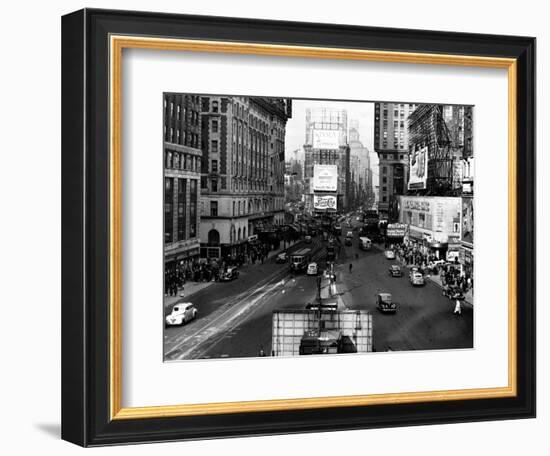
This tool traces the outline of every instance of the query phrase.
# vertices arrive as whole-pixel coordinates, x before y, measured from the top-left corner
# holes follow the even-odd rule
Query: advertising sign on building
[[[340,132],[339,130],[327,130],[313,129],[313,148],[318,149],[338,149],[340,144],[339,140]]]
[[[337,197],[332,195],[314,195],[314,210],[323,210],[336,211],[337,207]]]
[[[337,191],[337,165],[321,165],[315,164],[314,168],[313,191],[320,191],[333,192]]]
[[[462,221],[461,240],[466,243],[473,244],[474,222],[474,217],[473,198],[469,197],[462,197],[462,206],[461,217]]]
[[[428,147],[424,147],[413,151],[410,155],[410,174],[408,186],[408,190],[417,189],[426,189],[426,185],[428,172]]]
[[[386,236],[389,237],[404,237],[406,228],[406,224],[397,223],[387,224]]]

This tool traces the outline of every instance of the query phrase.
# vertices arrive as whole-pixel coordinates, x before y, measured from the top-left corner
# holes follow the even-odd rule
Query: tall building
[[[291,116],[291,100],[281,99],[243,97],[203,96],[201,105],[202,145],[201,192],[201,257],[216,258],[245,253],[251,236],[272,230],[274,226],[284,224],[284,142],[287,119]]]
[[[355,175],[352,179],[356,189],[356,205],[364,206],[364,209],[370,209],[374,202],[374,192],[372,186],[372,176],[369,151],[367,147],[360,141],[359,124],[357,120],[350,121],[349,136],[350,158],[350,172]]]
[[[379,196],[378,209],[381,215],[388,217],[391,206],[397,201],[393,195],[402,195],[406,192],[408,180],[409,142],[407,120],[416,108],[416,104],[398,103],[375,103],[375,123],[374,148],[379,158]]]
[[[200,198],[200,177],[201,155],[200,144],[201,140],[200,119],[200,101],[199,96],[168,93],[164,95],[164,215],[164,251],[165,269],[169,271],[175,269],[177,264],[182,264],[199,257],[199,235],[200,215],[198,209]]]
[[[313,190],[312,186],[314,173],[314,165],[337,165],[337,206],[338,210],[347,208],[350,188],[350,149],[347,142],[347,111],[343,110],[327,108],[306,109],[306,137],[304,147],[304,177],[306,190],[305,209],[309,212],[313,212]]]
[[[413,187],[420,194],[428,194],[444,196],[459,196],[462,191],[462,160],[473,156],[472,143],[472,106],[422,104],[409,116],[409,140],[412,163],[417,156],[425,162],[426,174],[420,185]]]

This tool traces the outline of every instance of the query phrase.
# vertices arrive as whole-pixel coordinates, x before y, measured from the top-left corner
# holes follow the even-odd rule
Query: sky
[[[296,149],[300,149],[299,159],[303,160],[303,147],[305,140],[305,119],[306,109],[321,108],[321,107],[347,110],[348,116],[348,127],[352,120],[358,121],[359,125],[359,139],[369,150],[371,163],[371,167],[374,176],[378,176],[378,158],[373,146],[374,136],[374,103],[364,102],[349,102],[309,100],[293,99],[292,114],[292,118],[288,120],[286,127],[285,148],[285,159],[290,159]]]

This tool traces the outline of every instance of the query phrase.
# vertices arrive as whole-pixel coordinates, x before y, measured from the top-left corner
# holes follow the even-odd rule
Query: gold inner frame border
[[[462,55],[417,53],[338,48],[264,44],[236,42],[177,39],[134,36],[111,35],[109,44],[110,60],[110,120],[110,303],[110,338],[109,342],[110,362],[110,415],[112,420],[206,415],[251,412],[258,412],[372,405],[513,397],[517,395],[517,191],[517,59]],[[329,59],[479,67],[507,69],[508,77],[508,312],[508,385],[504,387],[361,395],[302,398],[142,407],[122,407],[122,257],[121,253],[122,225],[122,152],[121,135],[122,53],[123,49],[148,49],[164,51],[185,51]]]

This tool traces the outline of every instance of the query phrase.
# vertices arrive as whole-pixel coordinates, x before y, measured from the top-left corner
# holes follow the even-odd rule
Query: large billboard
[[[332,192],[337,191],[337,182],[338,178],[336,165],[321,165],[315,164],[314,168],[313,191]]]
[[[340,136],[340,130],[327,130],[313,129],[313,148],[318,149],[338,149],[340,144],[339,138]]]
[[[336,211],[337,207],[337,197],[332,195],[314,195],[314,210],[321,210]]]
[[[408,185],[408,190],[419,189],[426,189],[428,170],[428,147],[424,147],[419,149],[415,149],[410,155],[410,175]]]

